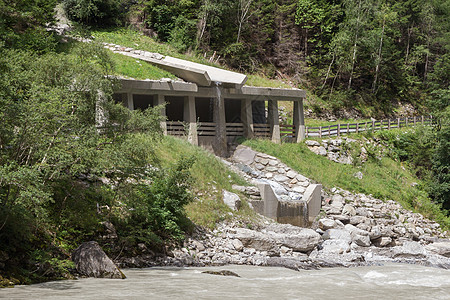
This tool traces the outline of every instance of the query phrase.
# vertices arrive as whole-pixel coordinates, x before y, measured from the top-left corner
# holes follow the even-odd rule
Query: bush
[[[63,6],[69,19],[86,25],[114,25],[122,23],[126,12],[124,11],[125,1],[121,0],[63,0]]]

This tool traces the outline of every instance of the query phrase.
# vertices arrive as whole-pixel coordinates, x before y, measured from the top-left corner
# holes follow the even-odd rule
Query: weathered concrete
[[[196,97],[191,96],[187,96],[184,100],[184,119],[187,124],[188,128],[187,127],[188,142],[189,142],[194,145],[198,145],[197,123],[196,119],[195,98]]]
[[[264,211],[263,215],[273,219],[277,221],[278,215],[278,198],[269,183],[259,183],[258,186],[260,190],[261,196],[263,200],[264,204]]]
[[[321,195],[322,185],[318,184],[312,184],[307,187],[307,188],[303,196],[303,200],[307,203],[307,207],[309,219],[309,222],[313,222],[315,218],[319,213],[321,208]]]
[[[278,211],[277,222],[285,224],[290,224],[295,226],[304,227],[309,226],[308,217],[308,211],[306,203],[303,201],[278,201]]]

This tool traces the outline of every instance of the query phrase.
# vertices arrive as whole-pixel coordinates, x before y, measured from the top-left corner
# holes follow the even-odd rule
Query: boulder
[[[223,191],[223,201],[231,210],[235,211],[239,210],[241,206],[241,202],[240,198],[237,194],[224,190]]]
[[[329,229],[337,227],[337,222],[331,219],[324,218],[319,220],[319,225],[318,223],[319,228],[325,231]]]
[[[389,237],[380,237],[376,239],[375,239],[372,241],[375,246],[378,247],[384,247],[388,246],[392,243],[392,239]]]
[[[232,159],[236,162],[242,163],[243,164],[248,165],[252,164],[255,158],[256,152],[254,151],[250,148],[245,146],[239,145],[236,149],[233,155]]]
[[[437,242],[430,244],[425,247],[426,250],[434,253],[440,255],[450,258],[450,241],[446,241],[448,242]]]
[[[356,210],[352,205],[348,204],[347,204],[343,207],[342,211],[342,215],[347,215],[351,217],[355,216],[356,214]]]
[[[295,251],[304,252],[308,252],[314,249],[318,245],[321,240],[321,235],[311,229],[307,228],[303,228],[295,226],[288,224],[275,224],[277,223],[269,225],[266,229],[267,233],[278,243]]]
[[[240,240],[245,247],[249,248],[253,248],[259,251],[265,251],[279,253],[279,248],[275,240],[266,234],[252,230],[244,228],[237,228],[236,233],[234,237]]]
[[[350,251],[350,246],[349,241],[343,240],[329,239],[331,240],[326,240],[321,244],[322,249],[321,251],[325,253],[342,254]]]
[[[320,143],[317,141],[311,140],[307,140],[306,139],[305,144],[310,147],[316,146],[320,146]]]
[[[102,278],[125,279],[126,277],[113,262],[105,253],[96,241],[90,241],[82,244],[76,249],[72,255],[72,260],[74,261],[77,270],[81,275],[89,277]]]
[[[350,243],[352,239],[350,233],[347,231],[343,229],[328,229],[322,236],[323,239],[326,240],[330,239],[333,240],[342,240],[348,242],[346,243]]]
[[[393,252],[393,257],[410,258],[425,258],[426,256],[426,252],[424,247],[417,242],[409,241],[405,241],[402,246],[398,246],[394,247]]]

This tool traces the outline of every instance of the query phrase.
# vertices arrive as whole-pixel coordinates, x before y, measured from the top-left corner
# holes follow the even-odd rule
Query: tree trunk
[[[382,58],[382,50],[383,38],[385,27],[385,17],[384,15],[383,22],[382,31],[380,39],[380,43],[378,55],[378,58],[375,71],[375,76],[372,88],[372,93],[375,93],[376,89],[376,86],[379,70]]]
[[[333,53],[333,57],[331,63],[329,65],[327,72],[326,77],[321,88],[322,89],[324,88],[329,76],[329,74],[331,70],[332,64],[334,63],[335,57],[335,53]]]
[[[355,40],[353,48],[353,50],[352,65],[351,72],[348,84],[348,91],[351,87],[354,70],[356,60],[357,44],[358,38],[358,34],[360,19],[361,4],[361,0],[360,0],[358,6],[358,11],[356,27]]]

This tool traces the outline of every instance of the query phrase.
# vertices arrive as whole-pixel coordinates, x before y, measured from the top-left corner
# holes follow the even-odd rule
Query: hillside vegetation
[[[137,254],[141,243],[157,252],[179,243],[195,224],[213,228],[216,222],[230,218],[231,211],[221,202],[222,189],[230,190],[233,183],[246,184],[239,177],[229,171],[215,158],[183,141],[161,135],[159,107],[132,111],[114,102],[111,96],[118,85],[112,74],[141,78],[174,77],[166,72],[135,60],[112,54],[97,43],[84,44],[71,41],[45,29],[47,25],[53,23],[56,0],[19,0],[11,2],[0,1],[0,272],[0,284],[21,283],[68,277],[73,266],[69,254],[83,241],[98,240],[109,254]],[[302,145],[275,145],[265,141],[246,141],[253,147],[278,156],[294,168],[329,187],[336,185],[398,201],[444,222],[448,222],[428,199],[444,204],[449,200],[449,150],[450,145],[447,36],[445,15],[448,8],[443,1],[422,2],[328,1],[228,1],[193,1],[64,0],[63,4],[70,18],[86,26],[127,25],[131,22],[152,39],[132,30],[99,28],[89,31],[99,41],[107,41],[202,62],[220,62],[219,66],[252,72],[250,85],[308,87],[314,101],[310,106],[318,111],[354,106],[362,113],[373,112],[394,113],[391,99],[426,104],[438,120],[429,133],[380,137],[396,146],[398,157],[389,157],[363,166],[367,179],[361,184],[350,176],[359,166],[339,166],[314,155]],[[426,185],[433,182],[430,189],[414,189],[401,184],[415,181],[411,169]],[[244,209],[236,215],[244,224],[255,216],[244,203]],[[119,236],[116,244],[106,238],[111,223]],[[393,159],[399,159],[411,166],[409,172],[401,169]],[[270,80],[280,77],[285,83]]]
[[[446,0],[421,1],[329,0],[188,0],[184,1],[166,0],[139,1],[119,0],[87,1],[93,5],[83,11],[78,7],[87,0],[64,0],[63,4],[71,19],[86,26],[129,25],[158,40],[169,44],[180,53],[189,53],[193,58],[197,55],[219,62],[231,68],[248,73],[263,73],[269,78],[280,78],[297,86],[312,91],[309,99],[314,111],[319,114],[328,111],[339,115],[346,111],[361,116],[391,115],[401,111],[400,103],[412,103],[415,109],[426,111],[430,101],[435,102],[449,101],[441,92],[448,93],[449,77],[449,6]],[[176,50],[160,49],[168,55],[177,55]]]

